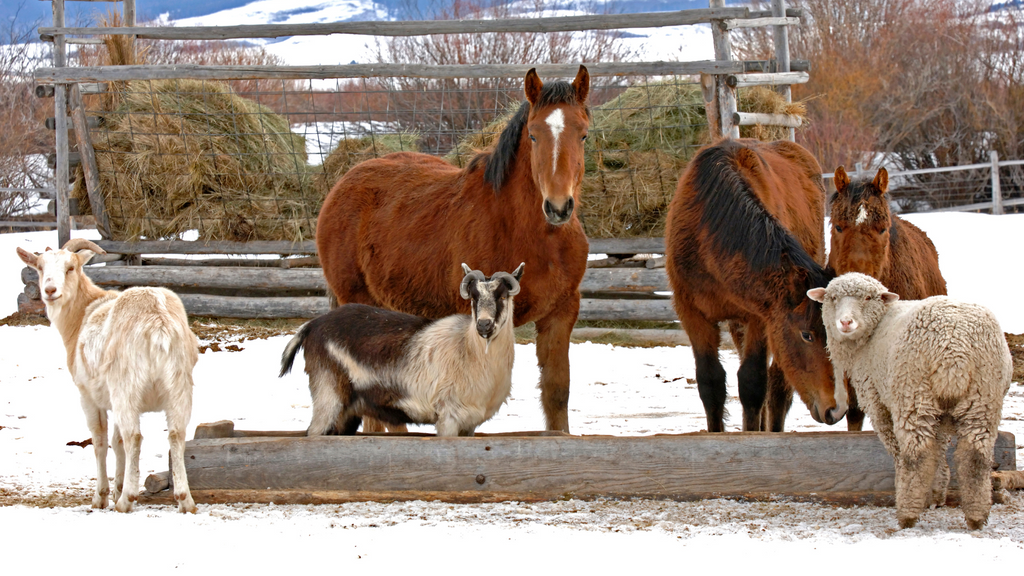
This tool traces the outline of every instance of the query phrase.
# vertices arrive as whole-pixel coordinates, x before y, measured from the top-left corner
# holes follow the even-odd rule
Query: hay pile
[[[351,168],[362,161],[383,156],[390,153],[404,151],[414,152],[419,151],[420,135],[413,133],[396,133],[380,135],[341,139],[335,148],[324,160],[322,167],[315,168],[314,185],[320,201],[315,206],[317,213],[323,199],[337,181]]]
[[[192,80],[134,81],[122,93],[115,109],[105,114],[105,127],[92,134],[101,181],[114,239],[174,239],[186,230],[197,229],[201,240],[300,240],[312,237],[319,203],[312,195],[304,138],[292,132],[286,119],[250,100],[237,96],[225,84]],[[89,203],[80,169],[73,193],[83,208]]]
[[[779,93],[768,87],[760,86],[737,90],[737,107],[742,112],[796,115],[804,119],[804,126],[807,124],[806,116],[807,112],[805,104],[801,102],[787,103]],[[788,128],[776,126],[753,125],[740,127],[740,135],[744,138],[753,138],[764,141],[772,141],[788,138]]]

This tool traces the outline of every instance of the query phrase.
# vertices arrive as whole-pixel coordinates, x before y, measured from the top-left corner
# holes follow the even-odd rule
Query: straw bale
[[[414,152],[419,151],[420,135],[410,132],[397,133],[340,139],[333,151],[325,158],[321,167],[315,167],[314,186],[320,198],[317,208],[317,213],[323,199],[337,181],[352,167],[361,162],[395,152],[407,151]]]
[[[115,239],[174,239],[186,230],[198,230],[200,239],[221,240],[300,240],[312,237],[318,199],[312,198],[311,175],[306,159],[304,138],[290,130],[287,120],[253,101],[238,96],[222,83],[193,80],[133,81],[122,94],[118,107],[105,115],[105,126],[93,134],[100,179]],[[89,204],[80,169],[73,193],[82,207]]]

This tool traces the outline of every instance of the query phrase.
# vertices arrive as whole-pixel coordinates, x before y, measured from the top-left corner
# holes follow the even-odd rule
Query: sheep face
[[[17,247],[17,252],[22,261],[39,273],[39,285],[42,299],[48,307],[61,306],[63,296],[76,294],[83,279],[82,267],[96,254],[106,252],[91,242],[74,239],[65,244],[65,248],[55,251],[48,248],[42,253],[32,253]]]
[[[833,279],[826,288],[814,288],[807,292],[809,298],[822,303],[822,314],[829,342],[859,341],[869,336],[885,314],[889,304],[899,299],[898,295],[890,292],[880,282],[869,276],[858,273],[848,273]]]
[[[512,299],[520,290],[519,280],[522,276],[525,264],[523,263],[511,274],[504,272],[496,273],[488,279],[479,270],[472,270],[465,264],[461,264],[466,275],[460,290],[462,297],[471,301],[472,320],[480,337],[489,342],[508,323],[512,321],[513,310]]]

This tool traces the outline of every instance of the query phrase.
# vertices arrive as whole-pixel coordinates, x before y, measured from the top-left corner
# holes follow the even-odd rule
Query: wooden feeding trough
[[[768,499],[778,497],[844,503],[892,504],[894,500],[894,470],[892,460],[873,432],[736,433],[720,434],[699,433],[637,437],[575,436],[557,432],[499,434],[460,438],[441,438],[425,434],[306,437],[304,432],[260,432],[235,430],[231,421],[199,425],[195,439],[186,443],[185,460],[192,496],[200,503],[255,502],[286,504],[333,503],[358,501],[437,500],[453,502],[536,501],[569,498],[648,498],[690,500],[717,497]],[[994,449],[998,470],[1016,470],[1014,435],[1001,431]],[[146,487],[152,491],[166,487],[167,474],[148,477]],[[170,501],[169,491],[145,494],[142,501]]]

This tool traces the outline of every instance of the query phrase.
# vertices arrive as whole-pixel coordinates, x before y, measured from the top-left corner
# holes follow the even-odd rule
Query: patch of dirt
[[[1013,372],[1012,381],[1024,384],[1024,334],[1017,335],[1005,333],[1013,361]]]
[[[200,353],[213,352],[235,352],[243,350],[237,345],[248,340],[265,339],[280,335],[292,334],[306,321],[301,319],[240,319],[197,317],[190,317],[190,327],[200,340]]]
[[[40,494],[14,488],[2,487],[0,491],[0,506],[8,506],[21,505],[39,508],[65,508],[92,504],[92,492],[84,489],[55,490],[51,492]]]
[[[49,321],[44,315],[32,314],[27,314],[19,311],[7,317],[0,320],[0,326],[29,326],[38,325],[49,326]]]

